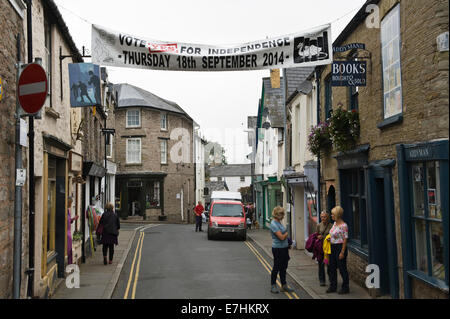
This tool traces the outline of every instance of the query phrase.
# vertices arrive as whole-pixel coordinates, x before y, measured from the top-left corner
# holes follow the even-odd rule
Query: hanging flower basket
[[[353,110],[349,111],[340,108],[333,110],[329,121],[329,133],[333,144],[338,151],[346,152],[354,147],[359,138],[360,134],[360,126],[359,115],[357,111]]]
[[[314,155],[318,157],[321,150],[325,150],[332,146],[329,129],[329,125],[327,122],[323,122],[311,128],[311,131],[308,137],[308,148],[310,152]]]

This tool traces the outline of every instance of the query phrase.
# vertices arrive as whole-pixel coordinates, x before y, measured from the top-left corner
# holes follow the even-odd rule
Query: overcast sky
[[[366,1],[364,0],[307,0],[180,0],[149,1],[137,0],[55,0],[77,46],[80,50],[84,46],[89,50],[91,46],[91,23],[140,37],[165,41],[218,45],[244,43],[298,32],[328,23],[332,23],[332,36],[334,40]],[[200,125],[206,139],[219,142],[226,150],[226,155],[229,163],[248,163],[246,156],[251,151],[247,144],[247,116],[257,116],[258,102],[261,96],[262,78],[271,76],[269,71],[201,72],[185,72],[144,70],[108,67],[109,80],[114,83],[127,83],[140,87],[161,97],[177,103]]]

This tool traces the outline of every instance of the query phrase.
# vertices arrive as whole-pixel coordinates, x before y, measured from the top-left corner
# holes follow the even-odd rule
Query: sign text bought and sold
[[[331,64],[332,60],[331,28],[329,24],[300,33],[283,36],[237,45],[220,46],[210,45],[189,44],[177,42],[168,42],[146,39],[111,30],[97,25],[92,25],[92,63],[109,66],[161,70],[198,71],[227,71],[256,70],[313,66]]]

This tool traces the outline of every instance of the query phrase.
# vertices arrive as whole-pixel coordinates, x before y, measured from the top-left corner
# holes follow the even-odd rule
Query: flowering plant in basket
[[[329,132],[332,142],[336,149],[343,152],[347,151],[353,147],[356,143],[359,138],[360,134],[360,126],[359,115],[356,110],[351,110],[349,111],[340,108],[333,110],[329,121]]]
[[[308,137],[308,148],[313,155],[318,156],[321,150],[325,149],[331,146],[331,139],[329,129],[329,124],[326,122],[320,122],[317,126],[313,126],[310,133]]]

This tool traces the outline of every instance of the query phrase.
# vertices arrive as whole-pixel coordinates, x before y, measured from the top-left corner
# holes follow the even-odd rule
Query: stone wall
[[[8,1],[0,1],[0,28],[2,32],[0,44],[0,74],[3,96],[0,102],[0,161],[3,165],[0,165],[0,287],[0,299],[13,298],[13,267],[14,223],[15,177],[15,119],[14,115],[16,110],[16,78],[17,70],[15,66],[17,62],[17,36],[20,35],[20,50],[21,60],[26,62],[25,47],[25,36],[23,26],[23,19]],[[22,211],[22,272],[21,297],[26,297],[26,277],[23,273],[28,264],[28,208],[27,203],[28,183],[22,189],[22,200],[23,204]],[[27,168],[27,149],[22,148],[23,167]]]
[[[115,144],[115,158],[117,165],[117,170],[118,174],[128,173],[149,172],[168,173],[164,180],[164,213],[167,217],[169,222],[191,222],[194,220],[193,215],[193,208],[195,205],[195,168],[193,158],[193,128],[191,120],[182,115],[171,113],[167,114],[168,131],[161,130],[160,119],[161,112],[159,110],[147,108],[141,108],[141,127],[137,128],[126,128],[126,109],[115,109],[115,127],[116,131]],[[141,164],[126,164],[126,142],[128,136],[140,136],[141,140]],[[181,136],[174,131],[181,128],[186,130],[186,161],[180,161],[181,155]],[[168,140],[167,154],[167,164],[161,164],[161,153],[160,144],[161,138]],[[181,198],[177,198],[177,194],[181,194],[183,189],[183,218],[181,214]]]
[[[385,159],[397,159],[395,145],[414,143],[439,139],[448,139],[449,135],[448,86],[449,52],[438,52],[436,41],[438,35],[448,30],[448,0],[419,1],[403,1],[383,0],[379,3],[381,19],[400,1],[402,90],[403,102],[403,121],[380,129],[376,126],[383,121],[383,90],[380,29],[376,28],[368,29],[363,21],[340,45],[351,43],[365,43],[367,52],[360,51],[359,56],[368,56],[367,65],[367,87],[359,87],[359,110],[361,125],[361,134],[358,145],[370,144],[369,162]],[[340,203],[341,198],[336,158],[337,151],[332,151],[325,154],[322,160],[322,203],[326,206],[326,195],[330,182],[334,185],[336,192],[336,204]],[[402,250],[397,165],[392,169],[395,213],[395,225],[400,286],[400,296],[403,297]],[[348,261],[351,277],[364,285],[362,274],[364,261],[350,252]],[[350,102],[347,88],[333,87],[332,105],[334,110],[341,105],[346,110]],[[324,81],[331,71],[331,66],[326,66],[323,71],[321,79],[321,119],[324,120],[325,96]]]

